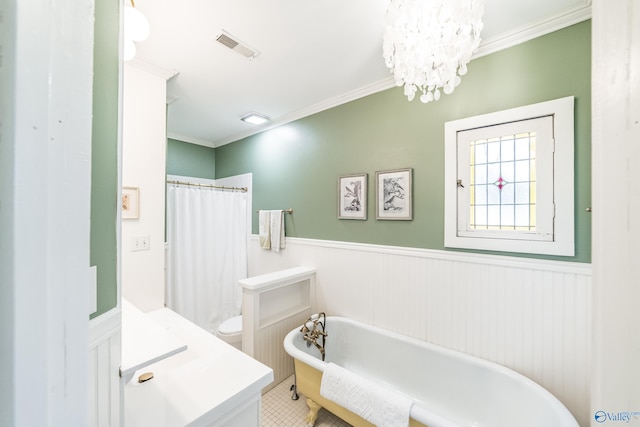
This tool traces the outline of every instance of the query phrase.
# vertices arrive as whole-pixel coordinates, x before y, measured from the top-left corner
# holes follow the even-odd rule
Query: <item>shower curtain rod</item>
[[[247,187],[233,187],[221,186],[209,184],[194,183],[172,180],[165,181],[170,184],[183,185],[198,187],[203,188],[212,188],[217,189],[237,191],[245,192],[249,191]]]

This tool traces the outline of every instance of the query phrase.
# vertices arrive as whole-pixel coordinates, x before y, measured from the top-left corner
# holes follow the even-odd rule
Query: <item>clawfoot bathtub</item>
[[[320,359],[320,352],[313,346],[308,347],[298,327],[285,336],[284,345],[286,352],[294,358],[297,390],[306,397],[310,410],[307,420],[308,426],[313,426],[318,411],[322,406],[354,426],[373,426],[369,422],[320,395],[321,375],[328,363],[334,363],[360,376],[392,388],[413,400],[410,423],[411,427],[425,426],[432,427],[544,427],[578,427],[578,423],[562,403],[544,388],[528,378],[512,370],[497,364],[345,318],[326,317],[327,338],[325,348],[325,362]]]

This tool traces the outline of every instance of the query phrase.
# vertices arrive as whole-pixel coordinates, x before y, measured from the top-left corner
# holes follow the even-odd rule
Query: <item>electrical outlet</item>
[[[132,251],[136,251],[149,250],[150,248],[150,238],[149,234],[144,236],[136,236],[131,238],[132,250]]]

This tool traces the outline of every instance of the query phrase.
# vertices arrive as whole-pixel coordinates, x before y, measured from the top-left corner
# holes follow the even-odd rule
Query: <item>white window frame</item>
[[[574,229],[574,96],[453,121],[445,123],[445,232],[444,241],[445,247],[566,256],[575,256]],[[469,199],[469,179],[469,152],[468,147],[469,135],[503,136],[490,133],[500,125],[505,125],[542,117],[550,117],[552,121],[552,135],[548,145],[540,143],[544,138],[537,140],[537,152],[540,156],[540,161],[536,161],[537,179],[536,213],[537,233],[498,230],[473,230],[468,227]],[[468,144],[463,149],[457,148],[462,144]],[[458,185],[459,179],[464,188]],[[459,141],[464,137],[467,142]]]

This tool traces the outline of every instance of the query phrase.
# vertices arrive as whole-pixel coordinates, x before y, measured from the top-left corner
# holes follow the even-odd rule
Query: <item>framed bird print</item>
[[[368,175],[364,173],[362,174],[357,174],[341,176],[338,179],[338,219],[344,219],[367,220],[367,181]]]
[[[376,172],[376,219],[383,220],[412,220],[412,168],[401,169]]]

